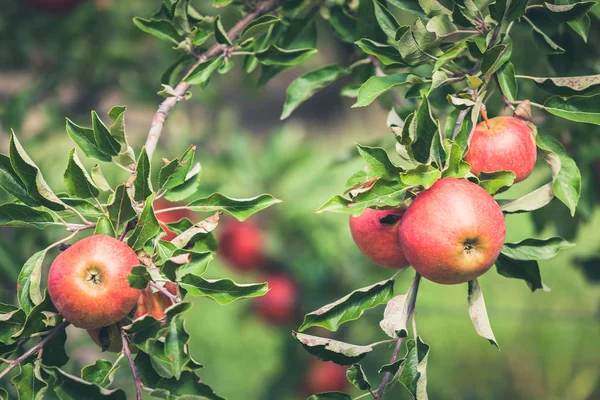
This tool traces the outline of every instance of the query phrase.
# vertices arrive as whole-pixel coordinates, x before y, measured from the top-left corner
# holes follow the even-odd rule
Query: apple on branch
[[[366,208],[360,216],[356,217],[350,216],[350,228],[351,234],[357,246],[366,257],[376,264],[388,268],[401,269],[407,267],[408,263],[402,252],[398,235],[398,229],[404,210],[400,209],[390,210],[378,210]]]
[[[116,323],[123,319],[135,306],[140,295],[140,290],[130,287],[127,277],[131,272],[132,268],[140,263],[136,254],[128,245],[114,238],[104,235],[94,235],[77,242],[56,257],[51,265],[48,278],[48,290],[53,303],[61,315],[74,326],[85,329],[93,329],[105,327]]]
[[[434,183],[430,188],[418,194],[404,214],[398,232],[403,253],[414,269],[425,278],[440,284],[457,284],[470,281],[485,273],[494,263],[499,255],[505,239],[506,227],[503,214],[498,204],[483,188],[465,179],[443,178]]]

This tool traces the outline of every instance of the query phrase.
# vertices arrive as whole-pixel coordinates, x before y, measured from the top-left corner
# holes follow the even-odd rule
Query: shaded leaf
[[[70,153],[66,170],[64,174],[64,182],[68,192],[74,196],[84,198],[96,197],[101,193],[95,185],[79,159],[74,149],[72,149]]]
[[[418,83],[422,81],[422,79],[416,75],[407,73],[396,74],[385,76],[372,76],[360,87],[356,103],[352,106],[353,108],[366,106],[372,103],[375,99],[394,87],[401,85]]]
[[[214,212],[223,211],[231,215],[240,221],[243,221],[255,213],[281,202],[281,201],[268,194],[263,194],[252,198],[244,199],[237,199],[228,197],[220,193],[213,193],[208,197],[196,200],[189,204],[188,208],[193,211],[202,212]]]
[[[0,226],[35,227],[39,229],[43,229],[48,226],[58,224],[50,213],[29,207],[25,205],[8,203],[10,204],[6,204],[0,205]]]
[[[152,189],[150,179],[150,161],[147,154],[145,147],[143,147],[138,159],[137,162],[135,174],[135,179],[133,183],[134,191],[134,200],[137,202],[142,202],[146,200],[152,193]]]
[[[346,376],[349,382],[351,383],[357,388],[364,391],[369,390],[371,386],[360,364],[354,364],[346,371]]]
[[[228,304],[234,301],[242,299],[262,296],[268,292],[267,283],[251,284],[238,284],[229,279],[211,279],[207,280],[198,276],[190,275],[186,275],[181,280],[180,286],[186,290],[189,295],[196,296],[208,297],[222,305]]]
[[[152,205],[154,197],[155,196],[151,195],[146,199],[145,205],[139,218],[139,220],[128,242],[134,250],[138,250],[142,248],[146,242],[155,237],[161,232],[160,224],[155,215]]]
[[[505,243],[502,249],[502,253],[515,260],[532,260],[549,259],[554,257],[562,250],[575,246],[575,244],[567,241],[560,237],[553,237],[546,239],[538,239],[530,238],[514,243]]]
[[[527,194],[520,198],[512,200],[497,200],[503,213],[517,213],[533,211],[543,207],[549,203],[554,197],[552,187],[552,183],[549,183]]]
[[[304,348],[311,354],[323,361],[332,361],[337,364],[342,365],[350,365],[359,362],[368,353],[374,349],[370,346],[360,346],[342,342],[331,339],[314,336],[293,332],[294,338],[301,343]]]
[[[426,369],[430,346],[423,342],[421,338],[417,337],[416,342],[413,338],[407,341],[407,351],[400,375],[399,379],[400,383],[408,389],[415,400],[424,400],[428,399],[426,388],[427,381],[426,374]]]
[[[138,17],[134,17],[133,21],[136,26],[143,31],[156,37],[162,40],[169,41],[177,45],[182,39],[179,35],[170,21],[163,19],[146,19]]]
[[[270,46],[255,53],[256,58],[264,65],[269,65],[294,66],[301,63],[309,57],[316,53],[318,49],[312,48],[304,48],[289,50],[283,49],[271,44]]]
[[[538,289],[544,289],[544,286],[542,282],[538,262],[534,260],[514,260],[508,256],[501,253],[495,263],[497,271],[499,274],[508,278],[512,278],[524,280],[531,290],[532,292]]]
[[[81,374],[82,379],[89,382],[101,387],[106,387],[110,385],[113,381],[115,372],[119,368],[118,364],[113,365],[110,361],[99,359],[93,364],[86,366],[82,369]]]
[[[477,279],[468,282],[468,294],[469,314],[477,333],[499,349],[498,344],[494,336],[489,320],[482,292]]]
[[[589,96],[580,96],[564,97],[554,96],[548,99],[544,105],[544,109],[552,114],[572,121],[600,125],[600,94]]]

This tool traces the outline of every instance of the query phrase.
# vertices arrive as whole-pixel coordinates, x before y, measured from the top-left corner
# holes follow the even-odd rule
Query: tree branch
[[[173,303],[177,303],[181,302],[181,298],[178,296],[171,293],[163,286],[157,284],[153,282],[150,282],[149,285],[157,290],[161,293],[168,297]]]
[[[35,345],[19,357],[14,360],[10,360],[7,368],[0,373],[0,379],[4,378],[10,371],[34,354],[42,350],[45,345],[54,338],[57,334],[63,330],[71,323],[65,320],[48,332],[48,335]]]
[[[129,346],[129,342],[126,335],[121,322],[119,322],[118,325],[122,341],[122,346],[123,352],[127,359],[132,372],[135,384],[136,390],[136,400],[143,400],[142,391],[142,383],[139,377],[139,375],[133,359],[133,357]]]
[[[416,305],[416,299],[418,292],[421,275],[418,273],[416,273],[413,281],[411,293],[407,310],[406,325],[409,321],[414,312]],[[392,376],[392,372],[386,372],[383,378],[381,383],[378,388],[376,395],[374,396],[374,400],[382,400],[387,385]],[[396,338],[396,345],[392,355],[390,362],[391,365],[398,360],[398,355],[403,343],[403,338]]]
[[[160,105],[153,118],[146,142],[145,147],[149,158],[151,160],[159,139],[162,132],[165,121],[171,112],[173,108],[184,96],[191,85],[184,81],[195,69],[199,65],[230,50],[229,46],[217,43],[209,48],[206,52],[199,56],[197,60],[187,72],[183,78],[174,89],[176,95],[165,99]],[[233,41],[238,37],[246,26],[255,19],[267,13],[279,6],[280,0],[267,0],[257,4],[256,8],[248,13],[227,32],[228,37]]]

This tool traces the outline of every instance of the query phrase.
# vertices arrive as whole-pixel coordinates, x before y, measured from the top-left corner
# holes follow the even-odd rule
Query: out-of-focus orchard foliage
[[[290,337],[290,331],[302,322],[301,316],[367,283],[388,278],[389,272],[370,264],[355,247],[349,234],[346,216],[313,213],[349,175],[362,165],[351,143],[358,141],[393,149],[394,142],[385,123],[387,108],[349,109],[354,100],[340,100],[338,93],[348,80],[328,88],[299,109],[286,123],[278,120],[288,84],[304,71],[300,68],[283,73],[261,88],[238,70],[223,79],[217,76],[205,90],[195,90],[192,99],[181,104],[170,118],[153,162],[159,167],[162,157],[174,158],[194,143],[203,169],[201,197],[218,190],[240,198],[268,191],[284,201],[252,218],[265,233],[268,264],[249,275],[236,272],[222,262],[214,263],[207,274],[250,282],[263,277],[266,271],[289,274],[299,285],[302,305],[288,325],[275,326],[258,317],[253,302],[234,303],[226,308],[203,298],[195,300],[187,319],[191,354],[207,366],[202,378],[229,399],[281,400],[306,398],[306,372],[311,360]],[[464,288],[423,283],[418,301],[419,331],[433,346],[428,372],[428,392],[433,399],[591,399],[600,397],[600,331],[598,323],[600,282],[600,129],[595,125],[567,123],[534,110],[534,120],[540,131],[558,137],[581,168],[584,189],[575,218],[558,202],[535,213],[532,220],[516,214],[506,217],[510,241],[526,236],[563,236],[579,246],[543,264],[544,281],[553,292],[532,294],[522,282],[504,279],[492,273],[481,278],[496,337],[503,343],[501,353],[476,338],[466,310]],[[128,128],[131,141],[139,146],[144,140],[160,97],[155,94],[160,88],[157,78],[177,57],[168,44],[155,40],[135,27],[130,19],[158,8],[159,1],[88,0],[69,13],[51,13],[34,8],[29,1],[5,1],[0,11],[0,151],[7,152],[10,129],[17,131],[51,186],[62,186],[64,166],[62,154],[72,146],[64,132],[64,116],[84,125],[92,108],[106,112],[115,104],[128,104]],[[517,70],[531,76],[600,74],[600,60],[599,23],[588,33],[588,45],[575,33],[544,24],[555,43],[569,49],[569,57],[532,58],[528,50],[533,44],[529,31],[516,25],[513,35],[513,61]],[[0,233],[0,274],[7,279],[0,282],[0,301],[13,302],[18,271],[29,256],[52,241],[57,231],[51,228],[45,230],[1,228]],[[306,71],[336,61],[348,66],[349,45],[333,37],[324,21],[318,22],[320,52],[306,65]],[[378,335],[379,312],[372,311],[350,326],[344,326],[331,337],[354,343],[366,343]],[[86,335],[69,336],[68,353],[82,367],[99,357],[114,360],[112,355],[102,354]],[[512,196],[527,193],[549,179],[545,164],[532,177],[512,190]],[[522,86],[519,97],[542,102],[548,95],[530,84]],[[382,345],[364,366],[376,370],[376,360],[388,359],[390,350]],[[116,383],[133,394],[129,374],[117,374]],[[122,180],[121,169],[103,171],[110,183]],[[399,385],[390,391],[389,398],[411,398]],[[211,1],[192,1],[200,11],[211,13]],[[411,280],[406,271],[397,278],[402,288]],[[599,7],[593,7],[591,19],[600,16]]]

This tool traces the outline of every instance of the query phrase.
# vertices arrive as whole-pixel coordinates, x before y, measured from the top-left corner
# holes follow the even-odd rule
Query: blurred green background
[[[342,189],[346,178],[362,166],[353,149],[353,142],[394,147],[394,139],[385,126],[387,109],[376,104],[368,108],[350,110],[353,100],[339,97],[340,84],[330,87],[305,104],[286,122],[278,121],[287,86],[303,69],[288,70],[260,89],[237,65],[238,72],[214,78],[204,90],[195,87],[192,99],[179,105],[167,122],[155,160],[179,155],[191,144],[196,144],[202,168],[202,190],[198,197],[217,191],[244,198],[267,191],[284,202],[252,218],[263,230],[271,270],[291,276],[299,286],[299,311],[289,326],[275,326],[258,317],[250,300],[222,306],[205,299],[196,299],[186,318],[192,356],[205,365],[202,378],[226,399],[280,400],[305,398],[306,376],[310,358],[292,338],[291,331],[301,324],[303,315],[339,298],[353,290],[387,278],[393,273],[369,263],[352,243],[345,215],[312,213],[323,202]],[[513,215],[507,217],[508,241],[530,236],[543,237],[562,235],[578,245],[541,265],[543,280],[552,291],[531,293],[523,282],[501,277],[493,270],[480,279],[493,329],[501,347],[500,352],[476,334],[468,317],[466,285],[444,287],[423,281],[417,302],[417,324],[420,335],[432,346],[428,367],[428,388],[431,399],[600,399],[600,331],[599,327],[600,211],[598,206],[600,174],[594,175],[594,161],[600,158],[599,127],[561,123],[535,111],[536,124],[559,137],[579,163],[584,179],[584,194],[578,215],[572,219],[561,203],[533,216]],[[64,117],[86,126],[93,108],[103,117],[113,105],[127,104],[126,124],[133,147],[138,149],[144,142],[153,115],[161,99],[157,94],[161,74],[178,56],[167,45],[139,31],[131,21],[134,16],[148,16],[161,2],[144,0],[88,0],[71,12],[51,12],[33,6],[30,1],[4,1],[0,9],[0,151],[7,153],[9,130],[13,128],[52,186],[60,192],[68,151],[74,145],[64,131]],[[0,228],[0,301],[14,302],[16,274],[29,255],[62,236],[63,232],[49,228],[45,230]],[[597,47],[588,58],[579,43],[570,43],[575,57],[532,63],[526,49],[531,40],[515,28],[515,64],[521,73],[599,73]],[[384,310],[380,307],[366,313],[361,320],[344,325],[333,337],[359,345],[387,339],[378,324]],[[74,373],[97,358],[116,358],[102,353],[82,331],[69,327],[70,370]],[[337,42],[324,26],[318,26],[320,54],[310,60],[306,70],[335,61],[348,65],[348,45]],[[265,270],[240,275],[219,259],[209,267],[208,277],[230,277],[242,283],[265,279]],[[551,178],[545,164],[540,163],[532,177],[501,195],[509,199],[524,194]],[[381,380],[376,370],[389,359],[392,349],[380,345],[363,363],[374,386]],[[132,391],[130,372],[123,362],[115,383]],[[124,182],[127,172],[107,166],[104,172],[111,183]],[[406,290],[414,274],[405,270],[397,279],[396,294]],[[385,398],[408,399],[408,393],[398,386]],[[199,10],[214,13],[208,1],[194,1]],[[231,10],[224,23],[228,27],[239,16]],[[597,18],[589,35],[592,42],[598,35]],[[539,95],[524,87],[525,94]],[[487,110],[499,110],[495,102]]]

